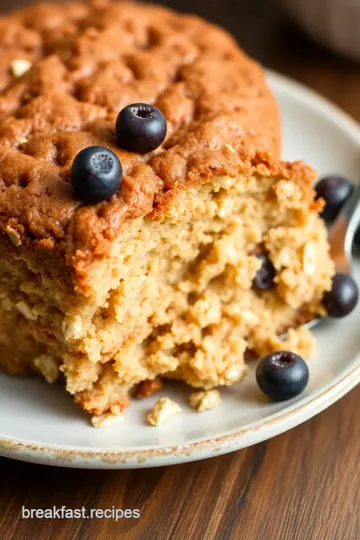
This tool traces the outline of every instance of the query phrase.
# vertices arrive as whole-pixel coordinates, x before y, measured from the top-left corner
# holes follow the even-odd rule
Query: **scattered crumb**
[[[16,307],[21,314],[27,319],[29,320],[33,320],[33,321],[37,319],[37,315],[33,313],[31,309],[27,303],[23,301],[19,301],[21,302],[16,303]]]
[[[17,247],[18,247],[22,244],[21,237],[17,230],[12,228],[9,224],[5,229],[5,230],[14,246]]]
[[[25,137],[21,137],[19,140],[19,144],[20,146],[24,145],[28,143],[28,139]]]
[[[91,419],[91,423],[93,427],[98,428],[104,428],[109,427],[115,424],[120,423],[123,421],[123,416],[118,414],[109,413],[105,413],[105,414],[98,416],[92,416]]]
[[[159,425],[163,423],[176,414],[181,412],[180,406],[169,398],[166,397],[158,399],[155,405],[151,411],[147,416],[147,421],[153,426]]]
[[[206,391],[200,391],[192,393],[189,397],[189,403],[191,407],[195,409],[199,412],[203,412],[218,407],[221,402],[221,397],[219,391],[216,389]]]
[[[10,68],[11,67],[12,74],[16,77],[20,77],[26,73],[32,66],[32,64],[29,60],[23,59],[16,59],[11,62]]]
[[[138,386],[136,391],[135,396],[138,399],[149,397],[155,394],[161,390],[163,386],[163,382],[160,378],[156,378],[153,380],[147,380],[140,382]]]
[[[58,379],[59,373],[59,369],[57,364],[51,356],[44,354],[34,359],[34,364],[39,370],[47,382],[50,384],[54,383]]]

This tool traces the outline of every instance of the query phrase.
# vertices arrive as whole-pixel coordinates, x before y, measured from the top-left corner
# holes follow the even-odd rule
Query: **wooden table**
[[[59,469],[32,465],[1,459],[0,539],[40,539],[161,540],[165,539],[318,540],[356,540],[360,538],[359,512],[360,426],[359,417],[360,387],[322,414],[287,433],[248,449],[202,462],[149,470],[125,471],[95,471]],[[360,121],[360,67],[327,52],[312,43],[288,23],[271,1],[232,1],[218,0],[196,1],[179,0],[166,3],[197,11],[228,27],[250,53],[268,66],[303,82],[331,99]],[[123,519],[117,522],[111,519],[74,520],[56,519],[21,519],[21,506],[35,508],[60,507],[65,504],[73,508],[135,508],[141,511],[140,519]]]

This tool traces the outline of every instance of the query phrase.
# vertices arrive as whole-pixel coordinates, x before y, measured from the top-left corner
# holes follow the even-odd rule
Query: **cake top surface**
[[[160,217],[177,191],[189,185],[202,182],[213,173],[234,175],[240,170],[248,170],[259,166],[276,167],[289,174],[289,165],[277,164],[280,138],[278,114],[274,100],[265,84],[262,69],[245,55],[226,32],[194,16],[181,15],[158,6],[125,2],[94,1],[89,3],[54,4],[44,3],[5,15],[0,20],[0,224],[2,229],[20,236],[20,242],[66,253],[67,261],[75,270],[91,257],[103,257],[111,242],[120,232],[124,220],[146,215]],[[91,145],[106,146],[116,153],[122,164],[124,176],[119,192],[108,201],[86,206],[74,196],[69,176],[73,160],[80,150]],[[163,112],[167,121],[167,137],[162,146],[152,153],[144,155],[130,153],[117,146],[114,127],[117,115],[122,108],[134,102],[152,103]]]

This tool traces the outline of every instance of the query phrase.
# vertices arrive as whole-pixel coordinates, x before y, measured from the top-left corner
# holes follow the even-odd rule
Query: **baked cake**
[[[334,268],[330,259],[325,226],[319,215],[323,203],[315,198],[312,186],[314,171],[301,162],[280,162],[280,122],[276,104],[265,82],[262,68],[244,54],[225,31],[194,16],[182,15],[155,5],[99,2],[88,3],[38,4],[0,18],[0,218],[1,238],[0,267],[1,368],[11,374],[40,373],[50,383],[61,380],[80,406],[94,415],[121,412],[133,394],[148,395],[160,388],[160,379],[177,379],[204,390],[238,382],[245,376],[248,356],[265,354],[282,346],[293,352],[309,353],[313,341],[301,324],[326,312],[321,302],[325,291],[330,290]],[[81,150],[91,146],[105,147],[118,155],[124,175],[119,190],[109,199],[87,205],[75,195],[71,179],[72,163]],[[138,102],[153,105],[163,113],[167,127],[166,139],[158,148],[145,154],[127,151],[118,144],[115,132],[116,118],[123,108]],[[290,328],[284,344],[278,337]]]

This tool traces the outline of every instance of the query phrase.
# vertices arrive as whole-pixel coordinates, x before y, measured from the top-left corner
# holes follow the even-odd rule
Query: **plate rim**
[[[327,408],[346,394],[360,382],[360,352],[353,361],[356,365],[348,369],[344,375],[340,375],[311,398],[305,398],[286,408],[261,420],[244,426],[240,429],[217,437],[172,447],[154,448],[146,450],[120,450],[116,451],[96,450],[66,449],[56,446],[34,444],[0,437],[0,452],[1,456],[34,463],[52,465],[63,467],[97,469],[129,469],[154,467],[200,460],[221,455],[244,448],[274,437],[306,421]],[[270,429],[272,434],[267,436]]]
[[[217,437],[204,439],[172,447],[170,446],[137,450],[114,450],[110,451],[102,449],[65,448],[58,445],[43,445],[0,436],[0,456],[35,463],[78,468],[111,469],[140,468],[161,466],[199,460],[228,453],[266,440],[282,433],[304,422],[322,411],[340,399],[360,382],[360,352],[352,361],[350,367],[344,369],[336,378],[309,397],[304,398],[278,412]],[[345,131],[360,145],[360,125],[345,112],[328,100],[301,83],[271,70],[266,70],[266,78],[270,86],[303,102],[309,107],[319,110],[328,117],[337,122],[340,128]]]

